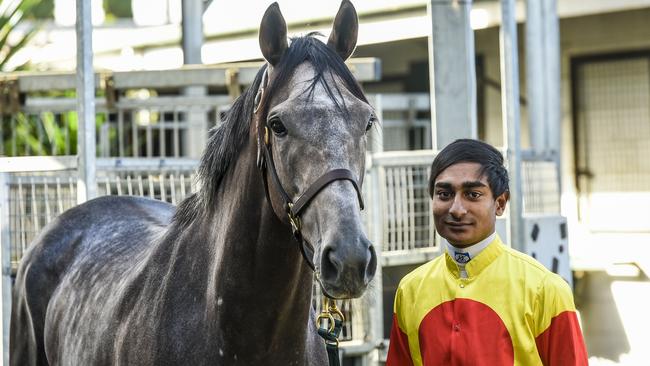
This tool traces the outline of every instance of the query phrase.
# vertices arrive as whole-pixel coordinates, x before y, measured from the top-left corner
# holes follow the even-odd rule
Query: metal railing
[[[197,66],[161,71],[106,72],[96,74],[97,96],[95,101],[96,117],[97,156],[104,157],[198,157],[210,127],[219,124],[225,111],[244,86],[250,85],[262,63],[257,62],[211,66]],[[11,156],[56,156],[76,154],[77,121],[74,74],[33,74],[18,73],[0,75],[0,155]],[[372,57],[348,60],[348,67],[360,82],[378,80],[380,76],[380,61]],[[197,87],[203,91],[186,96],[186,87]]]
[[[381,238],[371,238],[381,244],[383,253],[403,253],[436,248],[431,202],[428,191],[428,181],[431,163],[436,153],[431,150],[414,151],[377,153],[369,156],[368,175],[373,168],[379,171],[379,185],[373,188],[371,179],[366,178],[363,190],[366,201],[371,203],[363,214],[367,232],[372,233],[374,225],[382,229]],[[7,186],[8,197],[0,197],[8,203],[10,240],[12,248],[13,267],[36,234],[57,215],[76,204],[76,161],[74,157],[34,157],[30,158],[0,158],[0,171]],[[192,159],[127,159],[110,158],[98,160],[98,195],[128,195],[143,196],[177,204],[190,193],[196,191],[195,170],[199,161]],[[529,157],[524,162],[524,213],[559,213],[559,198],[555,165],[553,161]],[[380,222],[371,222],[372,210],[380,210]],[[379,191],[379,202],[372,202],[371,192],[375,189]]]

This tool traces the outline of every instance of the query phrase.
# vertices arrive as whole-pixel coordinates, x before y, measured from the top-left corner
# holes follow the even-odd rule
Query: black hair
[[[459,163],[466,162],[477,163],[482,166],[479,172],[481,177],[486,177],[492,193],[495,199],[505,192],[509,192],[509,182],[508,173],[504,165],[503,155],[494,147],[482,141],[470,139],[458,139],[447,146],[436,155],[431,167],[431,172],[429,180],[429,193],[432,198],[433,196],[435,180],[437,176],[450,166]]]
[[[337,84],[330,85],[325,81],[326,74],[339,77],[343,82],[346,88],[356,97],[363,101],[368,103],[360,85],[339,55],[331,48],[316,38],[321,33],[311,32],[305,36],[292,38],[290,45],[274,68],[274,76],[264,92],[268,95],[273,95],[287,84],[297,67],[304,62],[309,62],[316,73],[305,91],[312,98],[316,86],[320,83],[324,88],[328,95],[334,102],[336,107],[339,111],[347,113],[347,108],[344,104],[340,106],[336,96],[343,98]],[[261,113],[264,118],[268,111],[270,98],[265,98],[261,107]]]

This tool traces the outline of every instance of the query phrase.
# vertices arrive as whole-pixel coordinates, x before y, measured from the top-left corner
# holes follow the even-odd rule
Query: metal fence
[[[381,238],[372,238],[382,244],[382,253],[405,252],[436,247],[431,202],[428,191],[428,181],[431,162],[436,154],[432,150],[378,153],[371,156],[369,167],[378,171],[379,185],[373,188],[371,179],[366,178],[363,190],[366,201],[371,203],[362,215],[368,232],[372,233],[374,226],[381,228]],[[9,214],[8,218],[13,265],[21,258],[24,250],[40,230],[57,215],[76,204],[76,160],[72,157],[48,158],[41,165],[48,165],[47,170],[41,171],[33,163],[37,158],[27,158],[1,159],[0,173],[8,187],[8,197],[0,197],[8,202]],[[143,196],[177,204],[190,193],[196,191],[195,170],[199,161],[191,159],[98,159],[98,195],[128,195]],[[523,161],[524,213],[559,213],[559,198],[555,162],[539,159]],[[372,210],[379,210],[380,222],[372,222]],[[379,191],[379,202],[373,202],[371,192],[375,189]]]
[[[232,100],[240,94],[242,88],[251,84],[262,62],[224,65],[185,67],[180,69],[160,71],[108,72],[96,74],[97,96],[95,101],[96,119],[97,157],[199,157],[208,129],[219,123]],[[77,121],[74,74],[2,74],[0,78],[0,155],[11,156],[59,156],[76,154]],[[348,60],[348,67],[360,82],[378,80],[380,76],[380,61],[374,57]]]
[[[399,255],[403,257],[399,264],[412,264],[421,262],[439,252],[439,247],[436,241],[428,188],[430,164],[436,154],[433,150],[418,151],[386,152],[369,155],[368,170],[363,191],[369,209],[362,214],[368,233],[375,233],[379,227],[379,235],[370,239],[382,248],[382,257]],[[27,157],[27,158],[0,158],[0,192],[7,192],[6,196],[0,195],[3,206],[8,207],[6,217],[2,217],[2,246],[9,245],[12,271],[16,270],[18,262],[34,237],[57,215],[76,204],[76,157]],[[110,158],[97,160],[98,189],[99,195],[125,195],[144,196],[177,204],[190,193],[196,191],[195,170],[199,161],[190,159],[157,159]],[[525,207],[528,213],[559,208],[559,199],[552,188],[554,166],[552,162],[527,160],[524,169]],[[367,310],[374,299],[367,297],[343,302],[342,309],[346,317],[341,339],[350,342],[363,342],[372,326]],[[318,310],[320,303],[320,293],[314,289],[314,306]],[[379,178],[374,186],[370,177],[374,172]],[[381,261],[384,266],[396,262]],[[373,221],[372,217],[379,218],[378,222]],[[378,203],[373,197],[379,197]]]

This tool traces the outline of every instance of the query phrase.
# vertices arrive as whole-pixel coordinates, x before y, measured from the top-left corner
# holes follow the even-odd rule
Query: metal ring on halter
[[[331,304],[328,308],[328,313],[333,316],[337,316],[339,317],[341,322],[345,321],[345,316],[337,306],[335,300],[332,300],[331,302],[332,306]]]
[[[328,332],[332,332],[334,330],[335,324],[335,320],[333,316],[333,315],[326,311],[322,311],[318,316],[316,320],[316,326],[320,328],[320,323],[321,319],[326,319],[329,321]]]
[[[333,332],[335,325],[335,320],[333,316],[330,311],[331,307],[329,298],[323,295],[322,299],[321,312],[316,320],[316,326],[320,328],[320,323],[321,319],[328,319],[329,323],[328,332]],[[336,307],[335,303],[333,307]]]

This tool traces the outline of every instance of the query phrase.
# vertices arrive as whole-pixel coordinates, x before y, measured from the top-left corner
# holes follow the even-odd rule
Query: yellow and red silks
[[[387,366],[434,365],[526,365],[560,365],[564,366],[587,365],[587,355],[570,288],[564,280],[533,259],[504,245],[498,237],[465,266],[468,278],[460,278],[458,266],[447,253],[420,267],[402,279],[396,294]]]

